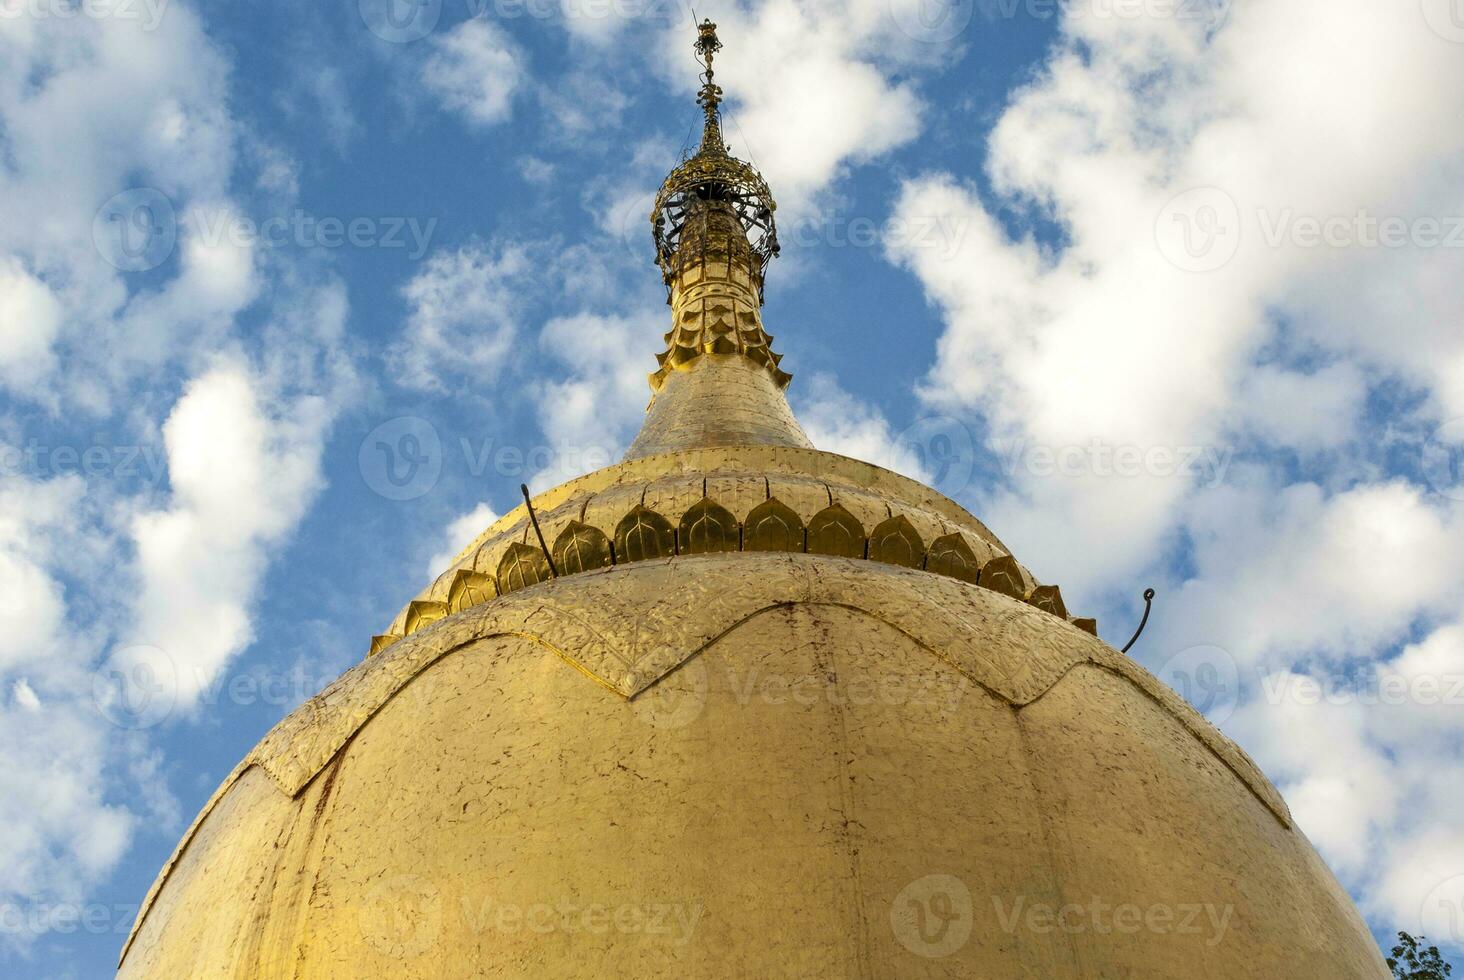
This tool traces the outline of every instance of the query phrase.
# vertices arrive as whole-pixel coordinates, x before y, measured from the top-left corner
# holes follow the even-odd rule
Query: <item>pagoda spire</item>
[[[702,107],[705,117],[701,149],[702,153],[716,152],[727,153],[721,129],[720,107],[723,93],[721,87],[715,84],[714,55],[722,49],[715,23],[706,18],[698,27],[698,39],[694,48],[703,67],[703,85],[698,96],[698,104]]]
[[[730,155],[721,126],[722,88],[716,83],[713,62],[722,45],[713,21],[700,23],[694,49],[703,70],[698,102],[705,116],[701,146],[672,171],[659,191],[651,217],[658,263],[667,289],[673,320],[649,383],[654,393],[646,424],[627,458],[675,449],[714,445],[755,444],[810,446],[782,395],[792,376],[783,370],[761,319],[766,270],[779,251],[774,213],[777,205],[765,180],[751,164]]]

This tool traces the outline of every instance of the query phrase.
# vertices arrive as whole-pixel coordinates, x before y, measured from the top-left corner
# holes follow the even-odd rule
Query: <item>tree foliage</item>
[[[1401,930],[1398,934],[1399,943],[1393,947],[1387,962],[1396,980],[1446,980],[1452,974],[1452,966],[1444,962],[1439,949],[1435,946],[1423,947],[1426,937],[1416,938]]]

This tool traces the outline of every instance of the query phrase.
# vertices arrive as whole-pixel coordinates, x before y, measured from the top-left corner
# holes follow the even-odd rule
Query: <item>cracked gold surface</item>
[[[358,666],[271,731],[213,797],[154,886],[122,962],[121,976],[349,977],[391,975],[718,977],[1375,977],[1385,975],[1374,943],[1346,896],[1294,826],[1279,795],[1244,753],[1125,655],[1029,604],[947,577],[876,562],[798,554],[706,554],[613,567],[530,587],[438,620]],[[1227,910],[1225,933],[1078,934],[1011,923],[1017,903],[1060,906],[1091,903]],[[519,911],[589,903],[612,910],[700,909],[687,935],[571,928],[551,913],[543,933],[484,912],[485,904]],[[947,951],[899,911],[931,875],[969,892],[968,939]]]

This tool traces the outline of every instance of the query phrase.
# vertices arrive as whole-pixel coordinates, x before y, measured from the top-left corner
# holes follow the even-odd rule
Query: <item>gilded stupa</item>
[[[1388,973],[1362,919],[1253,761],[1170,690],[1068,613],[1058,588],[1040,584],[987,527],[941,493],[885,469],[812,448],[783,395],[789,381],[760,318],[765,273],[777,250],[773,197],[761,175],[727,151],[711,63],[720,43],[708,22],[699,29],[705,132],[699,149],[670,175],[654,207],[654,236],[673,314],[644,427],[623,461],[543,493],[495,523],[374,639],[367,658],[269,732],[208,801],[147,895],[121,954],[120,977],[1092,978],[1378,978]]]

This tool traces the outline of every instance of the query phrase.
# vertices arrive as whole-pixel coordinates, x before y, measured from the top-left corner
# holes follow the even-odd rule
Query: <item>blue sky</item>
[[[671,0],[352,0],[332,5],[0,0],[0,732],[2,967],[8,975],[95,976],[111,968],[136,906],[193,814],[242,755],[280,718],[350,664],[455,551],[516,501],[520,481],[541,488],[617,458],[637,428],[666,313],[645,217],[655,188],[697,132],[689,9]],[[844,2],[699,3],[722,27],[729,141],[763,168],[779,200],[784,254],[771,271],[765,320],[795,377],[789,396],[817,444],[925,478],[969,507],[1119,646],[1137,621],[1145,585],[1161,593],[1137,655],[1257,757],[1381,937],[1408,927],[1464,953],[1461,706],[1464,701],[1464,275],[1464,23],[1447,1],[1293,0],[1282,9],[1214,0],[852,0]],[[379,443],[420,457],[405,487],[389,480]],[[151,681],[152,701],[118,701],[117,676]]]

